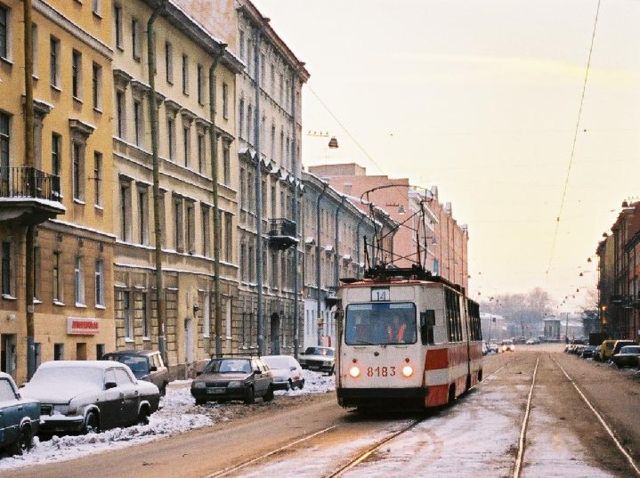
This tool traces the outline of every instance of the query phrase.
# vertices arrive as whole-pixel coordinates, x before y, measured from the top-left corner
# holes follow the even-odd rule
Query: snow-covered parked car
[[[272,371],[273,375],[273,387],[275,390],[282,389],[286,390],[298,388],[302,390],[305,382],[302,369],[299,363],[294,357],[286,355],[273,355],[269,356],[261,356],[262,359]]]
[[[332,347],[318,346],[306,347],[304,354],[299,355],[299,362],[302,367],[306,369],[325,372],[331,374],[334,372],[335,362],[335,349]]]
[[[0,450],[6,450],[11,454],[19,454],[32,446],[34,435],[38,432],[40,413],[40,405],[38,401],[21,397],[11,376],[0,371]]]
[[[138,423],[148,423],[148,417],[158,409],[159,399],[159,388],[150,382],[138,381],[126,365],[112,361],[50,361],[40,365],[32,378],[21,390],[23,396],[41,401],[40,433],[46,435],[57,433],[84,433],[112,428],[129,426]]]

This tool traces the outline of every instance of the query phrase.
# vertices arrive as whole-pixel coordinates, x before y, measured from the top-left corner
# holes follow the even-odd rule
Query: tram
[[[435,407],[453,403],[457,398],[483,379],[479,305],[466,297],[464,289],[416,266],[409,268],[390,268],[376,271],[358,280],[344,280],[338,290],[339,339],[337,343],[336,382],[337,399],[341,406],[369,409],[413,406],[423,408]]]

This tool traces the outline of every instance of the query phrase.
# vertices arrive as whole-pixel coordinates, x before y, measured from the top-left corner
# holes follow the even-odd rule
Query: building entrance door
[[[274,355],[280,355],[280,324],[281,320],[279,314],[275,313],[271,315],[271,353]]]
[[[0,337],[0,370],[9,374],[15,379],[16,377],[16,363],[17,359],[16,344],[16,334],[2,334]]]

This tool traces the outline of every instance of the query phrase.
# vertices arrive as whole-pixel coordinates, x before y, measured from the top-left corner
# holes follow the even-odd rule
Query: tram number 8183
[[[381,377],[396,376],[396,367],[386,367],[367,367],[367,377]]]

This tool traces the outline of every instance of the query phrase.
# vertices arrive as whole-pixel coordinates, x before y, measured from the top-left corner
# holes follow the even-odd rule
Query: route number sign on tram
[[[371,291],[371,300],[372,302],[377,301],[390,301],[390,291],[388,287],[384,287],[386,288],[372,288]]]

